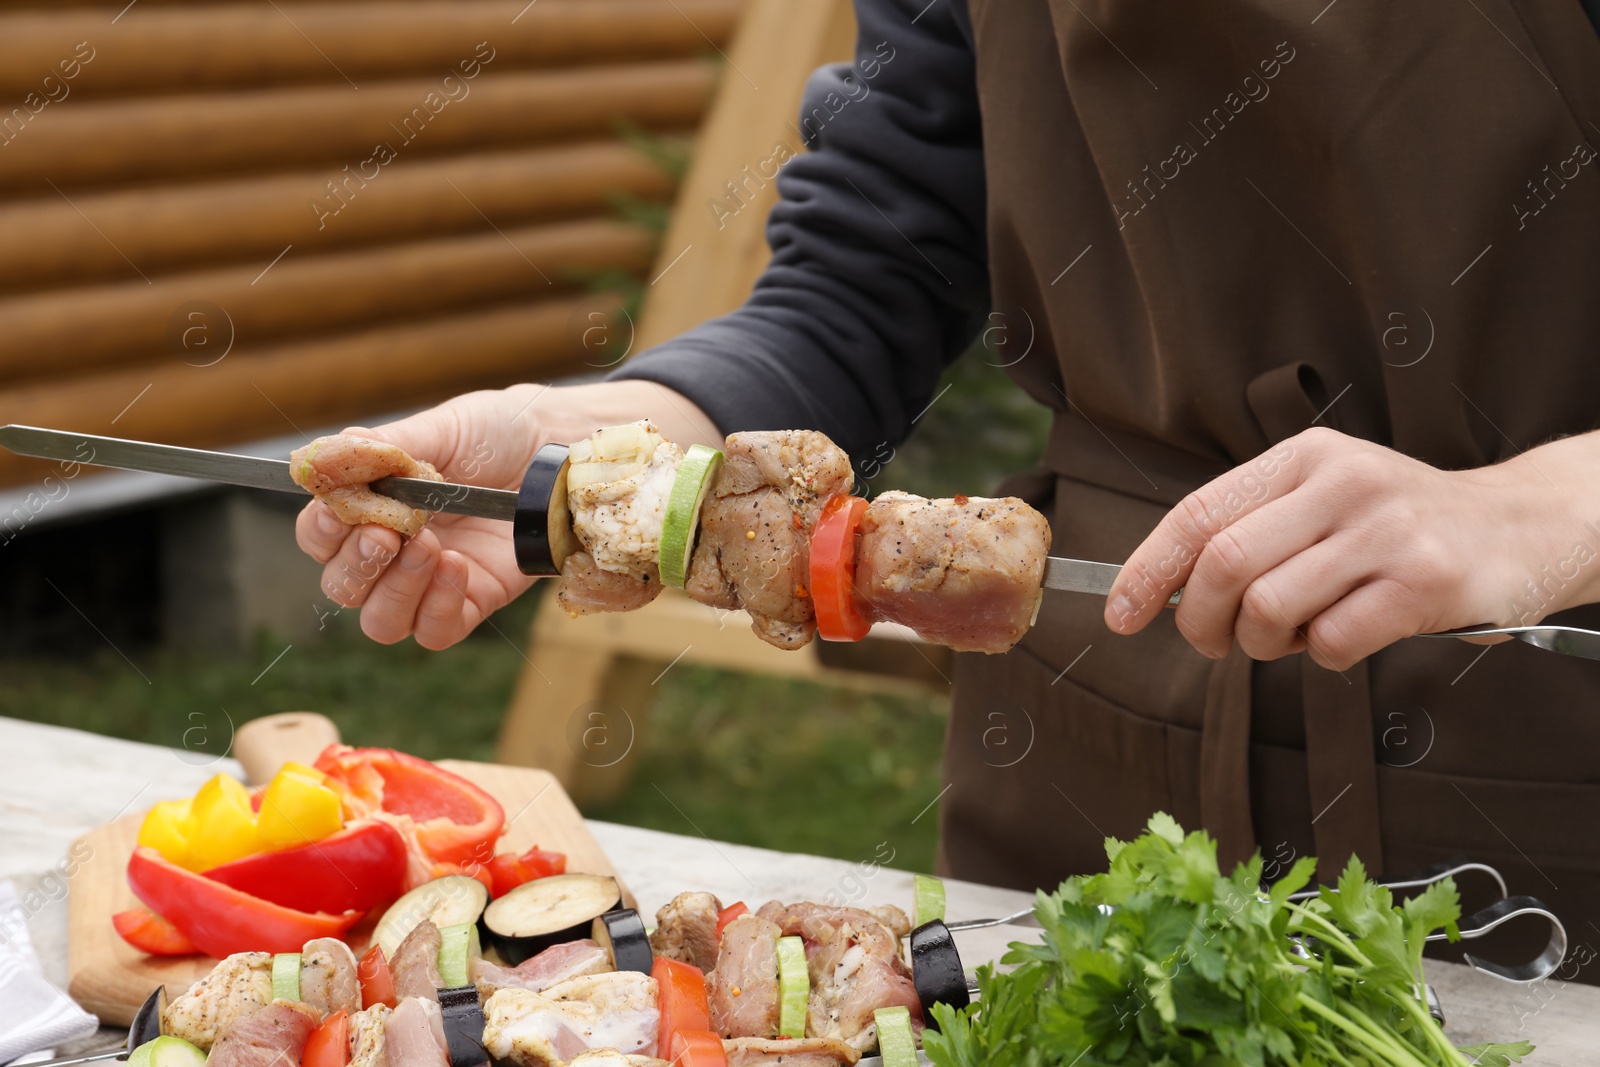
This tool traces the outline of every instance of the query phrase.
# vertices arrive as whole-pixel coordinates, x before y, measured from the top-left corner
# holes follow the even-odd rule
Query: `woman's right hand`
[[[297,517],[296,532],[298,546],[324,566],[322,591],[340,607],[359,608],[362,631],[379,643],[392,644],[412,635],[424,648],[441,649],[461,641],[488,616],[528,589],[534,581],[516,568],[509,522],[438,512],[409,543],[393,530],[371,524],[345,526],[321,500],[312,500]],[[679,394],[645,381],[621,381],[569,387],[529,385],[466,394],[407,418],[372,428],[353,427],[345,431],[396,445],[415,458],[432,463],[448,481],[516,490],[537,448],[551,441],[577,441],[598,427],[649,417],[681,444],[718,440],[715,428],[698,408]]]

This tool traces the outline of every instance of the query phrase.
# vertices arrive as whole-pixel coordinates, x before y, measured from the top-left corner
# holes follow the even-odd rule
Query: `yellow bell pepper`
[[[294,764],[286,764],[269,784],[263,796],[258,819],[258,831],[261,848],[267,850],[284,848],[320,840],[340,830],[343,824],[341,799],[337,793],[323,784],[324,777],[320,772]]]
[[[193,799],[188,829],[191,869],[202,871],[261,851],[256,818],[248,792],[239,781],[226,774],[218,774],[201,787]]]
[[[308,765],[293,761],[287,761],[279,768],[278,774],[290,774],[307,779],[315,783],[326,784],[327,776],[321,771]]]
[[[154,848],[165,858],[176,865],[191,869],[189,862],[189,826],[192,798],[160,802],[153,806],[142,823],[137,840],[138,845]]]

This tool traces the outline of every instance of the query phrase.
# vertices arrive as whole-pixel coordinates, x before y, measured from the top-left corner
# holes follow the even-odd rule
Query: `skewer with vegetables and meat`
[[[566,873],[523,883],[485,905],[487,894],[463,894],[450,876],[425,883],[391,905],[378,926],[371,951],[360,961],[343,941],[318,937],[294,952],[247,951],[233,954],[160,1011],[162,1036],[134,1051],[138,1067],[268,1067],[467,1067],[487,1063],[538,1067],[721,1067],[780,1063],[793,1067],[850,1067],[877,1048],[889,1067],[911,1067],[924,1012],[900,947],[911,926],[901,909],[769,903],[752,912],[741,903],[726,907],[709,893],[682,893],[657,913],[657,927],[648,935],[638,913],[623,907],[614,878]],[[493,955],[480,952],[480,932]]]
[[[1223,875],[1211,840],[1158,813],[1135,842],[1108,841],[1109,871],[1074,878],[1036,901],[1032,916],[1046,931],[1042,943],[1013,943],[1007,972],[979,966],[976,1005],[949,932],[1021,918],[943,923],[943,884],[920,875],[914,880],[913,923],[899,907],[769,902],[754,910],[704,892],[683,892],[659,910],[650,933],[609,876],[568,873],[533,879],[492,897],[473,879],[451,874],[422,884],[387,908],[362,959],[336,938],[316,938],[292,951],[234,953],[168,1005],[157,994],[142,1012],[133,1067],[667,1067],[855,1067],[875,1051],[881,1067],[913,1067],[923,1045],[936,1067],[981,1067],[1009,1048],[1003,1061],[1069,1065],[1098,1050],[1097,1063],[1218,1062],[1365,1064],[1381,1067],[1519,1062],[1532,1048],[1524,1042],[1454,1048],[1419,980],[1423,944],[1440,936],[1476,938],[1510,914],[1501,907],[1463,918],[1451,871],[1442,872],[1403,904],[1353,859],[1336,885],[1307,890],[1316,861],[1303,857],[1270,891],[1261,887],[1261,855]],[[1539,962],[1552,968],[1564,958],[1564,935]]]
[[[533,505],[518,512],[516,538],[519,567],[527,574],[561,575],[560,603],[570,614],[634,610],[652,601],[664,586],[679,587],[700,604],[748,612],[755,635],[778,648],[799,649],[812,639],[859,640],[875,620],[903,623],[926,639],[961,651],[1006,652],[1029,629],[1038,612],[1050,538],[1047,519],[1020,499],[968,497],[929,499],[894,490],[869,501],[853,495],[850,458],[820,432],[801,430],[734,433],[719,451],[699,444],[682,450],[647,420],[599,429],[582,441],[542,448],[529,469],[521,495]],[[374,522],[413,536],[427,516],[369,490],[366,484],[384,475],[413,475],[414,462],[391,445],[339,434],[314,441],[294,453],[290,467],[300,485],[326,499],[345,523]]]

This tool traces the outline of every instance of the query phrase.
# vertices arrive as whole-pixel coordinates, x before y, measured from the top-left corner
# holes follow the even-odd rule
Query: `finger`
[[[1173,593],[1184,586],[1206,543],[1223,529],[1270,502],[1286,495],[1301,484],[1310,465],[1300,453],[1322,446],[1328,432],[1307,432],[1280,444],[1195,491],[1173,508],[1127,560],[1106,605],[1105,620],[1115,632],[1135,633],[1155,617]]]
[[[325,564],[334,558],[354,528],[342,522],[332,510],[319,499],[314,499],[301,510],[296,519],[296,541],[301,550],[321,564]]]
[[[1380,649],[1418,632],[1425,620],[1423,608],[1400,584],[1388,579],[1380,579],[1359,586],[1304,626],[1308,654],[1321,666],[1342,672]]]
[[[469,567],[458,553],[448,550],[442,553],[428,588],[423,596],[415,617],[415,639],[418,645],[431,650],[447,648],[465,638],[484,617],[467,595],[469,580]]]
[[[356,526],[354,536],[348,537],[335,556],[324,568],[322,587],[326,596],[345,607],[361,607],[386,567],[393,561],[401,546],[401,536],[394,531],[371,524]]]
[[[1305,650],[1307,645],[1305,625],[1372,577],[1370,554],[1361,551],[1355,534],[1336,534],[1295,555],[1253,581],[1242,595],[1232,637],[1252,659],[1269,660]]]
[[[1183,635],[1201,652],[1213,658],[1223,658],[1231,648],[1247,593],[1269,572],[1322,542],[1335,529],[1336,517],[1326,509],[1308,505],[1305,493],[1293,493],[1251,512],[1216,533],[1201,550],[1184,587],[1184,595],[1177,610],[1176,622]],[[1320,609],[1337,599],[1336,595],[1314,606]],[[1304,620],[1295,617],[1290,625]]]
[[[392,565],[388,566],[374,584],[360,612],[360,627],[368,637],[382,644],[394,644],[412,634],[417,610],[435,572],[440,554],[439,541],[432,531],[426,529],[402,547]]]

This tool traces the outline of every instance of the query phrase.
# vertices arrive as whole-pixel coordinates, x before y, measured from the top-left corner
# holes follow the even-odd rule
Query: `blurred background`
[[[799,92],[811,68],[850,57],[854,32],[848,0],[385,0],[244,2],[0,0],[0,421],[280,457],[317,434],[377,423],[470,389],[598,377],[630,354],[739,303],[766,259],[761,227],[782,161],[800,151]],[[446,756],[550,766],[591,817],[858,860],[892,837],[901,867],[931,868],[947,693],[947,654],[887,633],[862,643],[779,654],[712,611],[666,596],[632,618],[567,621],[542,585],[448,652],[374,645],[318,588],[319,569],[293,547],[294,497],[19,459],[0,450],[0,714],[201,751],[225,751],[239,723],[282,710],[315,710],[334,718],[348,742]],[[956,363],[910,440],[855,460],[869,491],[984,492],[1040,455],[1046,420],[1003,376],[1008,338],[1001,327]]]

